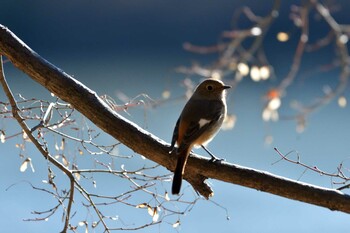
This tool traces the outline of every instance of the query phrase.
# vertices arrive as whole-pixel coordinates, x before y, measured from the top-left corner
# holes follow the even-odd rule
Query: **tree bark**
[[[172,171],[174,170],[176,162],[176,156],[169,154],[169,144],[158,138],[149,132],[145,131],[134,123],[124,118],[114,111],[93,91],[58,68],[41,57],[36,53],[4,26],[0,25],[0,54],[5,56],[19,69],[26,73],[27,75],[63,100],[69,103],[97,126],[134,151],[163,166]],[[202,195],[207,198],[213,195],[213,190],[204,182],[208,178],[215,179],[255,189],[291,199],[300,201],[324,207],[334,210],[350,213],[350,196],[337,190],[325,188],[292,180],[261,171],[224,162],[217,163],[209,162],[209,159],[196,155],[192,154],[188,161],[184,178]]]

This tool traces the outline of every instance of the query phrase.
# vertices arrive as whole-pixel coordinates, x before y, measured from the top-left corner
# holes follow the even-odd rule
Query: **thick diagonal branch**
[[[0,53],[9,58],[14,65],[27,74],[34,80],[39,83],[65,101],[71,104],[100,128],[136,152],[171,170],[175,167],[175,157],[168,154],[169,146],[168,144],[113,111],[101,100],[97,94],[58,68],[43,59],[26,45],[11,32],[6,28],[0,25]],[[205,185],[201,177],[206,177],[244,186],[267,192],[284,197],[309,203],[335,210],[350,213],[350,196],[336,190],[324,188],[291,180],[264,172],[227,163],[213,163],[202,157],[196,156],[191,156],[188,162],[185,177],[204,197],[209,197],[212,193],[210,187]]]

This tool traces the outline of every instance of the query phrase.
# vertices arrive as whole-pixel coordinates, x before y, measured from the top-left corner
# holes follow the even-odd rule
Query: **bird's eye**
[[[209,91],[213,90],[213,86],[212,85],[208,85],[206,87],[208,91],[209,89]]]

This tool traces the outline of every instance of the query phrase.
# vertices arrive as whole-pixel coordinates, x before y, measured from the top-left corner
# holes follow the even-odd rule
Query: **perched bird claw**
[[[219,158],[215,156],[211,155],[212,156],[210,160],[209,161],[209,162],[216,163],[220,163],[224,161],[225,163],[226,159],[224,158]]]

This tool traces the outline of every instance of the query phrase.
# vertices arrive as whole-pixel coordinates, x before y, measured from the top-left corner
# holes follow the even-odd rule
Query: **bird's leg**
[[[201,145],[202,148],[211,156],[211,160],[209,160],[213,162],[218,161],[223,161],[226,159],[216,157],[213,153],[208,150],[204,145]]]
[[[169,151],[167,152],[170,154],[171,154],[176,150],[175,146],[171,146]]]

